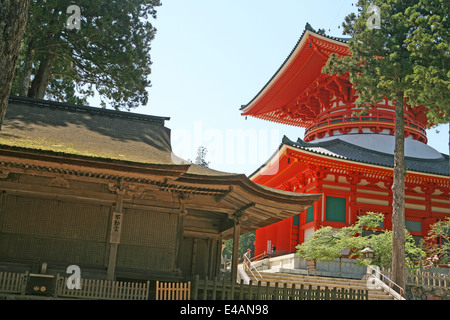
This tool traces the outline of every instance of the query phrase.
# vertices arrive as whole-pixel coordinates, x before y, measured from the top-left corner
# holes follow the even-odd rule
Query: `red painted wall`
[[[271,240],[276,246],[277,251],[291,252],[295,250],[296,245],[304,241],[304,233],[306,229],[316,230],[323,226],[330,226],[334,228],[340,228],[356,222],[357,216],[369,211],[385,213],[384,229],[392,230],[392,193],[388,178],[383,178],[384,176],[389,177],[389,169],[385,169],[380,176],[380,181],[372,181],[367,185],[358,184],[359,179],[364,178],[368,169],[363,165],[355,165],[354,171],[350,176],[345,173],[327,173],[328,168],[317,166],[307,167],[308,161],[315,161],[307,159],[309,155],[299,152],[297,157],[298,161],[288,160],[295,155],[293,150],[289,150],[279,157],[280,170],[276,177],[264,175],[257,175],[252,180],[257,183],[282,190],[306,193],[318,193],[324,196],[314,204],[314,214],[313,221],[306,223],[306,212],[300,213],[299,226],[294,225],[292,217],[256,231],[255,244],[255,256],[264,253],[267,249],[267,241]],[[441,209],[447,209],[448,192],[445,186],[441,187],[436,183],[436,187],[444,193],[440,195],[430,194],[433,190],[426,192],[410,191],[420,187],[430,187],[419,179],[414,182],[409,182],[406,201],[407,204],[423,206],[424,209],[418,209],[406,208],[405,213],[406,220],[421,222],[421,231],[410,231],[415,236],[426,237],[431,224],[450,215]],[[347,207],[347,219],[343,221],[327,221],[327,199],[329,197],[345,198]],[[329,167],[332,168],[338,165],[339,160],[330,160]],[[367,201],[367,199],[374,199],[376,204]],[[374,193],[380,190],[383,194]]]
[[[293,242],[297,242],[298,245],[298,236],[296,240],[294,235],[298,234],[298,227],[293,225],[293,217],[286,219],[281,221],[262,228],[256,230],[255,237],[255,256],[262,254],[267,250],[267,241],[270,240],[276,247],[276,251],[285,251],[287,252],[292,251]]]

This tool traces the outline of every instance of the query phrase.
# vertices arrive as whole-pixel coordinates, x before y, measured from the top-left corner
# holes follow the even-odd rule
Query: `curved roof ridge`
[[[342,159],[364,163],[389,167],[393,167],[393,161],[394,155],[380,151],[370,149],[347,142],[338,138],[326,141],[313,143],[305,142],[299,138],[295,143],[284,135],[282,143],[289,146],[301,149],[306,151],[339,159]],[[431,159],[427,159],[405,156],[405,166],[407,170],[442,175],[448,175],[449,169],[448,165],[442,168],[438,165],[442,162],[448,164],[449,156],[441,153],[441,158]],[[342,154],[340,154],[335,150],[327,150],[326,147],[337,147],[341,146]],[[345,148],[351,149],[350,154],[345,154]],[[313,148],[322,148],[328,152],[316,150]],[[362,154],[363,156],[357,157]]]
[[[266,88],[277,75],[281,70],[295,51],[301,42],[306,32],[308,31],[315,34],[316,35],[325,37],[329,39],[341,42],[344,44],[348,44],[348,41],[352,40],[352,38],[348,38],[348,39],[329,36],[324,33],[320,33],[313,29],[309,23],[307,22],[303,31],[301,35],[285,59],[281,64],[280,66],[275,72],[272,76],[255,96],[245,105],[241,105],[240,109],[238,110],[243,110],[253,102]]]
[[[71,110],[81,112],[85,112],[93,114],[99,114],[112,117],[116,117],[133,119],[146,121],[157,122],[163,124],[165,120],[170,120],[170,117],[149,115],[145,114],[124,111],[107,109],[84,105],[79,105],[61,102],[31,98],[19,96],[9,96],[9,103],[32,104],[30,105],[41,107],[51,107],[60,109],[65,110]]]
[[[371,149],[361,146],[357,145],[347,141],[343,140],[338,137],[334,139],[325,141],[311,142],[305,142],[299,137],[296,142],[292,141],[288,137],[284,136],[283,138],[283,142],[287,142],[294,145],[294,144],[298,145],[302,147],[321,147],[335,145],[340,143],[348,146],[360,149],[364,151],[367,151],[373,154],[379,154],[391,156],[393,154],[385,152]],[[434,158],[434,159],[414,157],[410,156],[405,156],[405,159],[424,161],[432,162],[438,160],[449,158],[447,154],[440,153],[441,158]]]

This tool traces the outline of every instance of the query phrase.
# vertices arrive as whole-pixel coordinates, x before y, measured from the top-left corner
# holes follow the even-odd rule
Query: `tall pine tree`
[[[150,17],[156,18],[156,7],[161,5],[160,0],[136,0],[120,1],[98,0],[94,1],[86,0],[71,1],[53,0],[42,1],[38,0],[31,0],[28,25],[23,38],[20,58],[12,92],[14,94],[36,98],[49,98],[53,100],[75,103],[85,103],[88,97],[98,93],[103,107],[109,105],[117,109],[131,109],[148,102],[147,88],[152,84],[148,78],[151,72],[150,45],[155,35],[156,30],[149,20]],[[72,14],[67,12],[68,5],[77,5],[81,10],[81,27],[77,29],[68,29],[66,23]]]
[[[0,84],[0,128],[4,118],[12,85],[19,54],[21,40],[28,20],[28,9],[30,2],[29,0],[0,0]]]
[[[333,74],[346,74],[358,93],[357,106],[370,108],[385,97],[394,102],[396,115],[395,128],[393,195],[393,214],[392,218],[393,232],[393,279],[400,287],[405,288],[406,284],[405,239],[405,177],[406,173],[404,161],[404,110],[405,102],[414,107],[423,105],[428,109],[429,123],[434,125],[440,122],[448,122],[448,99],[449,95],[448,76],[448,24],[446,29],[442,26],[448,23],[448,2],[442,0],[358,0],[358,16],[353,13],[347,16],[343,24],[344,34],[351,35],[353,39],[349,44],[351,56],[339,58],[335,55],[331,56],[322,72]],[[378,6],[379,15],[369,12],[369,5]],[[379,18],[379,28],[373,28],[372,18]],[[442,70],[436,70],[443,64]]]

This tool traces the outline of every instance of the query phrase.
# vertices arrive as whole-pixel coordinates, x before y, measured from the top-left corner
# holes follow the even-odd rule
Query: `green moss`
[[[112,160],[116,160],[129,161],[139,163],[147,164],[150,162],[140,159],[131,159],[123,154],[115,154],[114,152],[108,153],[99,154],[89,150],[81,150],[75,146],[69,145],[64,145],[59,142],[55,142],[47,140],[41,139],[30,139],[18,138],[4,135],[0,135],[0,144],[9,146],[36,150],[50,152],[60,153],[75,156],[81,156],[86,157],[107,159]]]

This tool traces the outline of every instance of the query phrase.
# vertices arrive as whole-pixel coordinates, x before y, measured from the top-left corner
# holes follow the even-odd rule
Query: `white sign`
[[[373,12],[373,14],[368,18],[367,23],[367,27],[372,30],[375,29],[381,29],[381,20],[380,9],[378,6],[374,5],[370,5],[367,10],[368,13]]]
[[[112,221],[110,239],[110,243],[120,243],[120,239],[122,223],[123,214],[120,212],[114,212],[113,214]]]
[[[76,265],[70,265],[65,272],[71,274],[67,280],[66,283],[68,289],[81,289],[81,272],[80,268]]]
[[[71,5],[67,8],[66,12],[67,14],[74,13],[67,19],[66,26],[69,30],[76,29],[78,30],[81,29],[81,10],[79,6],[75,5]]]

